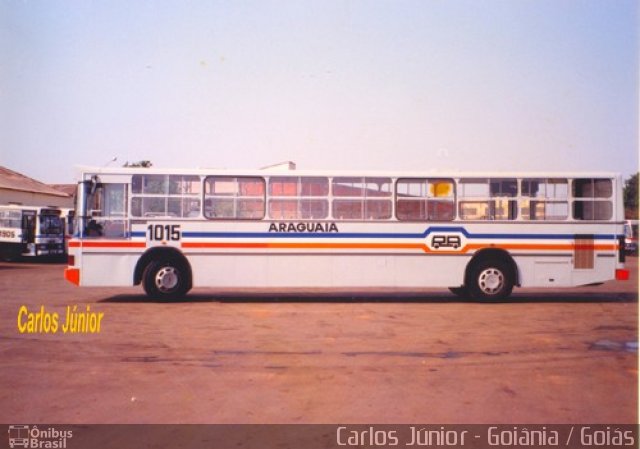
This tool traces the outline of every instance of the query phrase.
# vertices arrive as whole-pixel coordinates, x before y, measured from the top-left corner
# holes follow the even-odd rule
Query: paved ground
[[[0,263],[0,357],[0,423],[526,423],[638,423],[637,381],[638,295],[637,258],[630,258],[631,281],[613,282],[597,287],[557,291],[541,290],[516,291],[511,304],[477,304],[456,298],[442,291],[403,293],[374,292],[354,297],[347,292],[321,297],[306,294],[272,295],[220,294],[210,290],[195,290],[187,303],[156,303],[147,301],[140,289],[80,289],[63,281],[61,264]],[[100,333],[62,333],[67,306],[102,315]],[[19,313],[23,305],[34,323],[39,312],[60,314],[57,333],[20,333],[30,317]]]

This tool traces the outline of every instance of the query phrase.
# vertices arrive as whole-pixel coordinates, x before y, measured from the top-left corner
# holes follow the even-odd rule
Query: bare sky
[[[639,12],[637,0],[555,0],[283,1],[0,1],[0,164],[45,182],[74,182],[74,164],[103,166],[117,155],[116,166],[128,161],[151,160],[156,167],[206,167],[255,168],[284,160],[294,160],[303,169],[484,170],[608,170],[629,174],[638,170],[638,46]]]

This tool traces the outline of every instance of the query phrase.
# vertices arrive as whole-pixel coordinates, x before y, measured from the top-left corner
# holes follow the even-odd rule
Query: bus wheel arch
[[[477,300],[488,301],[505,299],[510,295],[514,286],[519,285],[518,266],[507,251],[501,249],[487,248],[477,252],[468,264],[465,273],[465,288],[472,297]]]
[[[159,248],[152,248],[145,252],[136,265],[134,272],[134,285],[142,284],[148,296],[159,299],[176,299],[186,294],[192,287],[192,269],[186,257],[178,250],[174,248],[161,247]]]

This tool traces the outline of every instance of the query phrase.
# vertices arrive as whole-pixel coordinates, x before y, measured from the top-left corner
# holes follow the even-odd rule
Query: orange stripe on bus
[[[491,248],[510,250],[566,251],[583,250],[606,251],[616,251],[620,246],[615,244],[596,244],[592,245],[578,244],[542,244],[510,243],[490,244],[470,243],[459,249],[432,249],[423,243],[336,243],[298,242],[294,243],[286,242],[182,242],[181,248],[196,249],[309,249],[328,250],[332,249],[395,250],[418,249],[427,253],[438,254],[464,254],[470,251]],[[70,241],[69,248],[146,248],[146,242],[116,241]]]
[[[587,245],[565,244],[512,244],[506,243],[504,244],[469,244],[464,247],[465,250],[476,249],[493,248],[513,250],[566,250],[564,251],[583,250],[612,251],[617,249],[619,245],[605,244]]]
[[[451,254],[458,253],[466,253],[472,250],[491,248],[510,250],[535,250],[550,251],[584,249],[602,251],[613,251],[617,249],[617,245],[609,245],[605,244],[597,245],[551,244],[469,244],[457,250],[434,250],[421,243],[305,243],[272,243],[252,242],[248,243],[238,242],[182,242],[182,248],[198,249],[215,248],[223,249],[227,248],[234,249],[419,249],[429,253]]]
[[[182,248],[225,248],[248,249],[254,249],[258,248],[263,249],[421,249],[425,246],[421,243],[408,243],[404,244],[392,243],[281,243],[259,243],[217,242],[213,243],[207,242],[182,242]]]

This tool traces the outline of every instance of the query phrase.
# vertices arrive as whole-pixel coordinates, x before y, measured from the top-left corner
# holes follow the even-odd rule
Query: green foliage
[[[141,160],[143,161],[133,162],[131,163],[127,161],[123,166],[124,167],[134,167],[149,168],[153,165],[151,161],[145,160]]]
[[[626,180],[625,181],[624,190],[623,190],[625,210],[625,215],[627,219],[638,219],[638,172]]]

